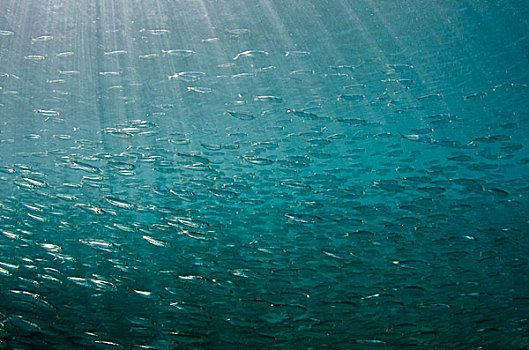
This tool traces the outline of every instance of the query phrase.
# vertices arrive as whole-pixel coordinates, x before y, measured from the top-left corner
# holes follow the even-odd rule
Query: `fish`
[[[276,103],[280,103],[284,102],[283,98],[277,96],[269,95],[263,95],[261,96],[256,96],[254,97],[254,101],[271,102]]]
[[[227,111],[226,110],[226,114],[234,118],[247,121],[255,119],[255,117],[252,113],[246,112]]]
[[[162,49],[161,52],[164,54],[173,56],[188,57],[196,54],[196,51],[188,49],[172,49],[166,50]]]
[[[249,50],[238,53],[235,57],[234,55],[233,60],[238,60],[243,57],[254,57],[263,56],[267,56],[270,54],[266,51],[262,50]]]

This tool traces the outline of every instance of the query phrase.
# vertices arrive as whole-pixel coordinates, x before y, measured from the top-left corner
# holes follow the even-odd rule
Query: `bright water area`
[[[113,348],[134,349],[267,348],[310,349],[528,349],[529,335],[529,85],[529,6],[522,0],[354,0],[91,0],[1,0],[0,5],[0,348],[29,349]]]

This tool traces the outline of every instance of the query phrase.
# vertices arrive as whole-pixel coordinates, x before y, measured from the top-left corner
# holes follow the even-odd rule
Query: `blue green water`
[[[529,85],[529,8],[526,1],[340,0],[173,0],[15,1],[0,1],[0,348],[27,349],[115,348],[132,349],[272,348],[311,349],[528,349],[529,337]]]

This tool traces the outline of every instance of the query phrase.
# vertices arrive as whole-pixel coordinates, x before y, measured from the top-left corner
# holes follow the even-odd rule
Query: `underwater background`
[[[132,349],[271,348],[310,349],[528,349],[529,337],[529,85],[529,6],[522,0],[400,0],[106,0],[84,1],[46,0],[0,1],[0,348],[27,349],[115,348]]]

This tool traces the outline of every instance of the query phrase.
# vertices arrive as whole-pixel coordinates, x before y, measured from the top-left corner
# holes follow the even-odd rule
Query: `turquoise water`
[[[30,349],[49,348],[199,349],[203,348],[374,349],[527,349],[529,341],[529,187],[526,180],[529,169],[529,8],[525,1],[214,0],[3,1],[0,7],[0,348]]]

